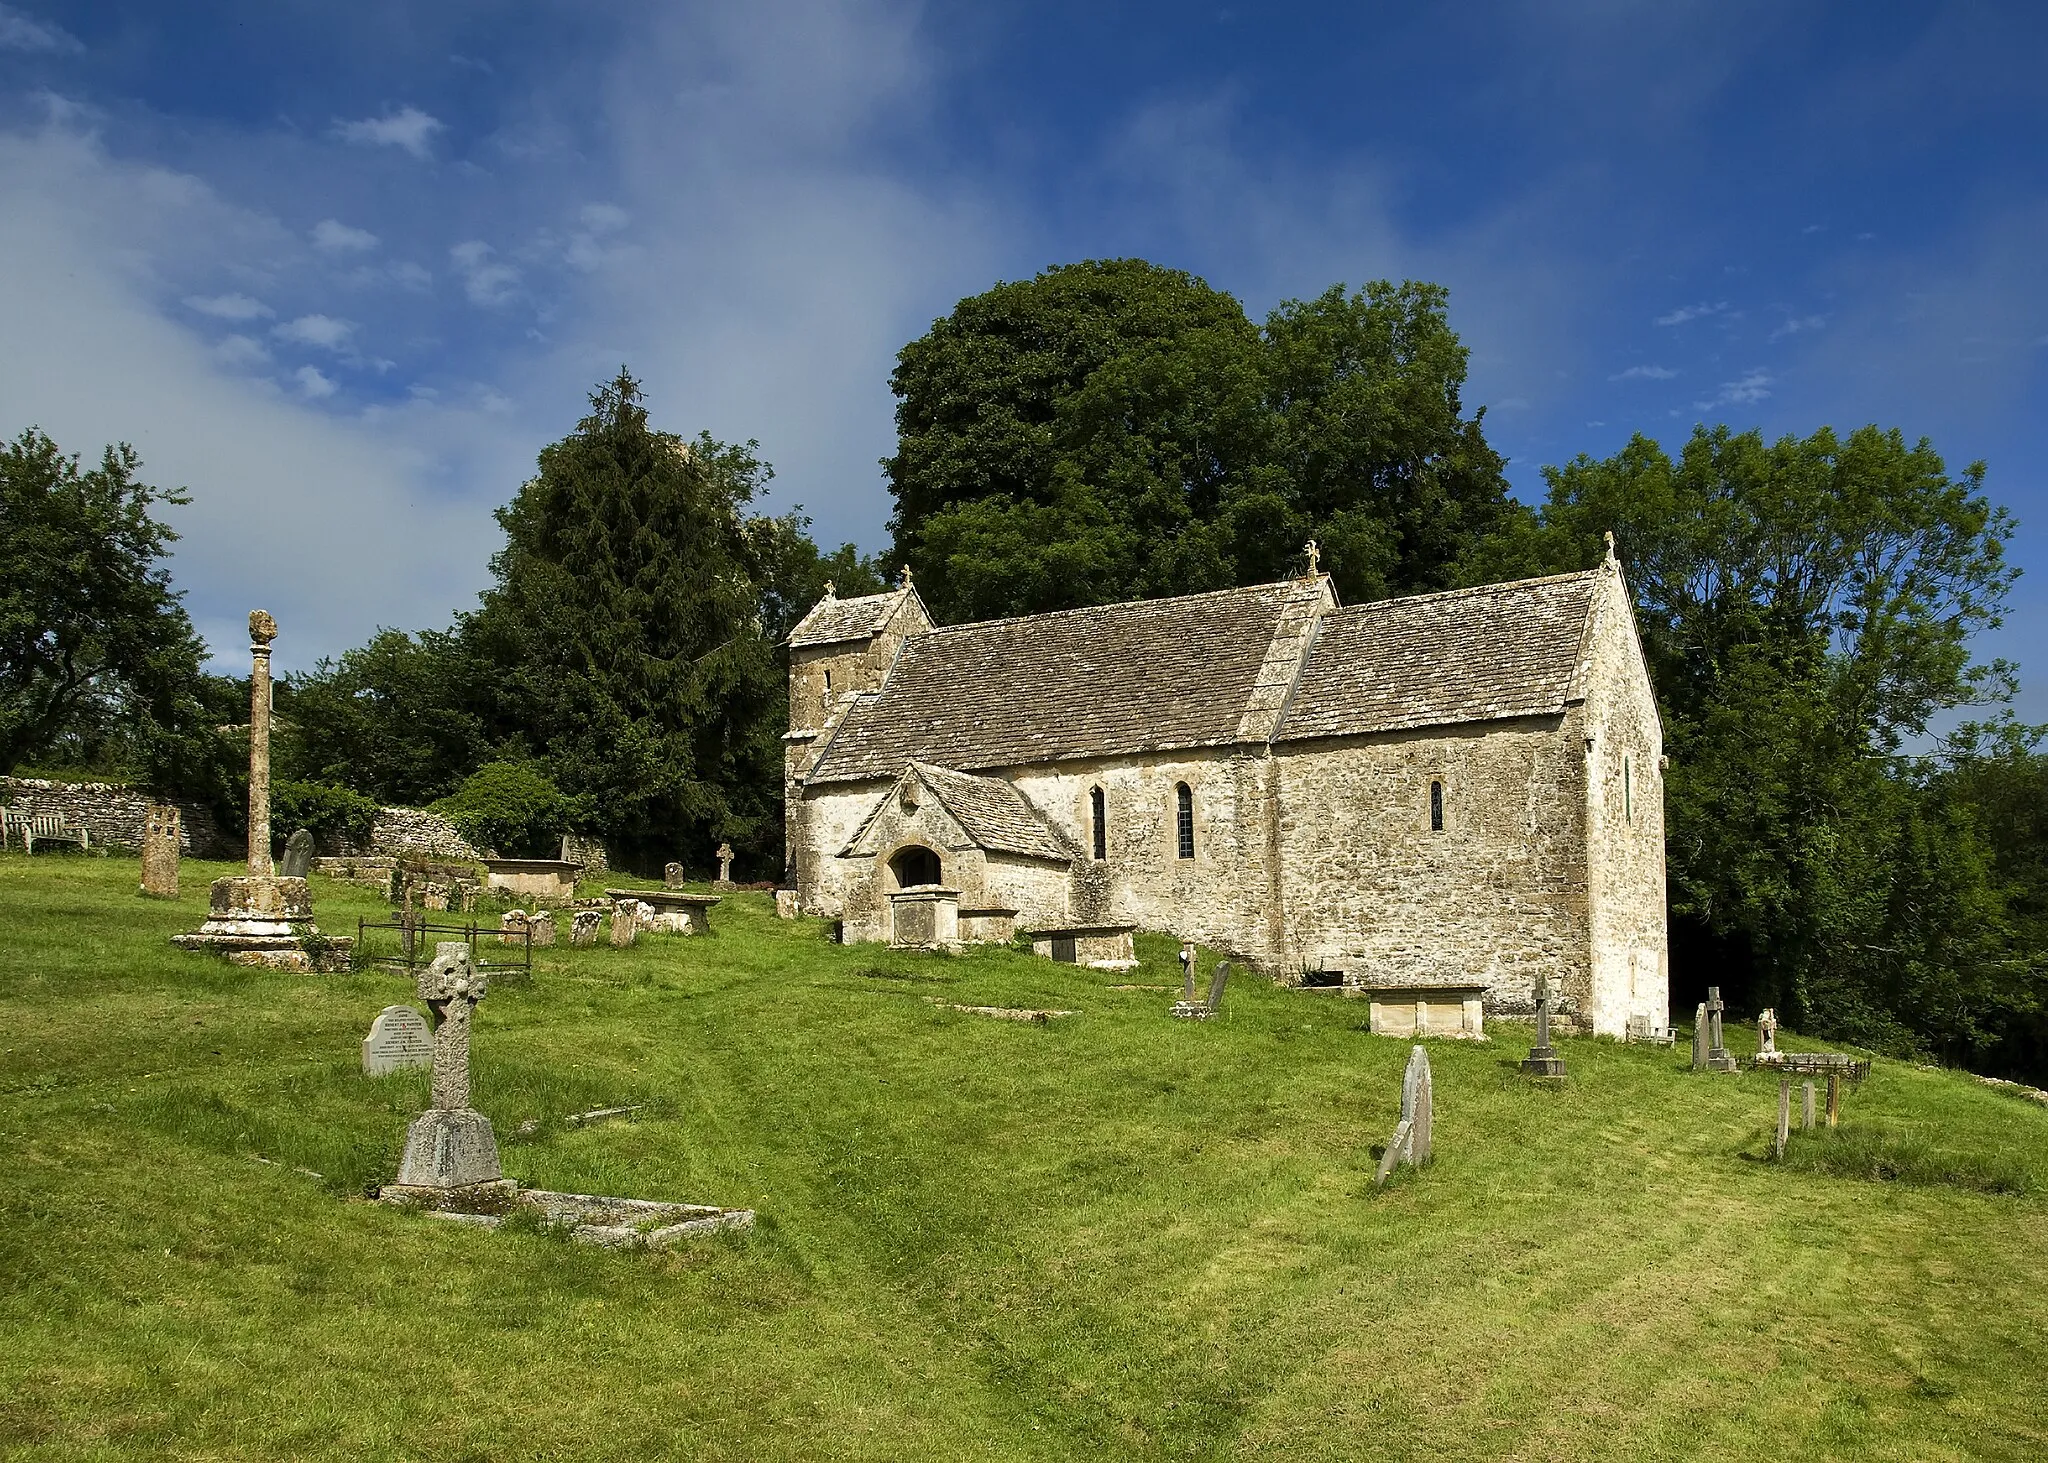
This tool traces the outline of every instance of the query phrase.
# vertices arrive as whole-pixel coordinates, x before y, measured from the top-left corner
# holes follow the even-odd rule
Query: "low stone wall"
[[[208,807],[194,802],[152,796],[147,790],[119,784],[54,782],[42,779],[0,777],[0,802],[17,812],[56,813],[89,829],[93,846],[140,850],[149,806],[159,802],[171,802],[181,813],[181,852],[188,856],[209,859],[237,859],[247,851],[241,840],[224,834]]]
[[[608,851],[604,843],[595,836],[570,833],[563,835],[560,856],[561,860],[582,865],[582,878],[602,877],[609,872]]]
[[[370,849],[356,851],[380,854],[409,854],[428,858],[468,862],[479,860],[485,855],[466,841],[448,819],[425,810],[397,807],[384,807],[379,810],[373,826]]]

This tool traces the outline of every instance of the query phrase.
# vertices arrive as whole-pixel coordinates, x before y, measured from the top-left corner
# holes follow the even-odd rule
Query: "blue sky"
[[[0,432],[38,423],[72,450],[132,439],[157,480],[190,486],[176,573],[202,630],[232,664],[251,604],[277,612],[287,667],[357,644],[376,624],[441,625],[486,582],[493,520],[544,444],[571,427],[592,384],[625,361],[643,378],[661,425],[759,442],[779,472],[768,506],[805,505],[822,540],[883,544],[892,354],[962,295],[1061,261],[1132,253],[1199,273],[1261,314],[1281,299],[1387,276],[1440,280],[1473,356],[1470,389],[1525,496],[1540,491],[1539,467],[1648,432],[1675,446],[1698,420],[1793,433],[1874,421],[1930,438],[1954,465],[1986,458],[1992,491],[2021,517],[2015,614],[1982,649],[2023,661],[2025,714],[2048,721],[2032,644],[2048,634],[2048,136],[2048,6],[1598,1],[1440,6],[756,3],[733,5],[101,4],[3,0],[0,37]]]

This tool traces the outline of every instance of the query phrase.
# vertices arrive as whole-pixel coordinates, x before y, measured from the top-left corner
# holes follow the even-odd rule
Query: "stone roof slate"
[[[1065,862],[1078,852],[1064,846],[1037,810],[1033,808],[1013,784],[1000,779],[977,776],[917,761],[914,770],[971,838],[982,848]]]
[[[845,599],[829,598],[821,600],[791,632],[788,644],[794,648],[868,638],[880,632],[907,590],[898,589],[876,594]]]
[[[1321,614],[1297,680],[1276,683],[1272,654],[1286,647],[1319,581],[1295,581],[937,628],[908,638],[881,691],[856,698],[807,779],[812,785],[893,778],[911,761],[966,771],[1165,750],[1300,740],[1556,713],[1573,697],[1598,570],[1328,609]],[[827,609],[894,599],[886,595],[820,605],[797,634]],[[1283,708],[1275,712],[1253,715],[1264,698]]]
[[[807,780],[812,784],[892,778],[912,759],[964,770],[1015,766],[1073,758],[1234,743],[1283,611],[1297,595],[1322,588],[1295,581],[936,628],[908,639],[881,692],[864,697],[850,710]]]
[[[1570,698],[1600,569],[1579,573],[1349,606],[1325,614],[1275,742],[1558,713]]]

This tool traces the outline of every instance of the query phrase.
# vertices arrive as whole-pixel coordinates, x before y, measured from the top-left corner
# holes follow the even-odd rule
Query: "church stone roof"
[[[1025,799],[1013,784],[1000,779],[976,776],[918,761],[913,770],[980,848],[1058,861],[1072,859],[1076,850],[1065,848],[1038,812]]]
[[[1325,614],[1275,742],[1558,713],[1570,698],[1599,574],[1597,570],[1350,606]]]
[[[1291,741],[1555,713],[1571,701],[1600,569],[1571,574],[1324,610],[1307,634],[1308,652],[1284,687],[1273,682],[1272,653],[1295,643],[1304,606],[1326,594],[1323,580],[1302,580],[937,628],[908,638],[881,691],[857,698],[806,780],[813,785],[894,778],[912,761],[967,771],[1166,750]],[[1272,699],[1277,711],[1254,717],[1260,698]]]
[[[807,780],[814,784],[893,777],[912,759],[958,769],[1009,767],[1072,758],[1232,744],[1283,614],[1296,597],[1321,585],[1295,581],[936,628],[908,639],[881,692],[864,697],[850,710]]]
[[[791,632],[788,643],[792,647],[813,646],[869,638],[881,632],[908,589],[899,589],[844,600],[828,596],[820,601]]]

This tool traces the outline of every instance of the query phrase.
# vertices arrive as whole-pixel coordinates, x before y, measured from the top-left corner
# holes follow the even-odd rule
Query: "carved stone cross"
[[[735,855],[729,844],[722,841],[716,853],[719,864],[718,883],[729,884],[731,880],[731,865]]]
[[[433,1013],[434,1049],[432,1072],[432,1105],[445,1112],[466,1109],[470,1106],[469,1060],[470,1032],[474,1008],[486,992],[488,976],[474,968],[467,943],[441,942],[435,958],[417,977],[417,993]]]
[[[1311,538],[1304,544],[1307,562],[1307,577],[1313,579],[1319,573],[1320,551],[1317,541]]]
[[[1528,1057],[1521,1065],[1521,1069],[1528,1074],[1546,1077],[1560,1077],[1565,1075],[1565,1063],[1552,1046],[1550,1029],[1552,1010],[1552,999],[1549,992],[1546,973],[1538,970],[1535,999],[1536,1013],[1536,1042]]]

